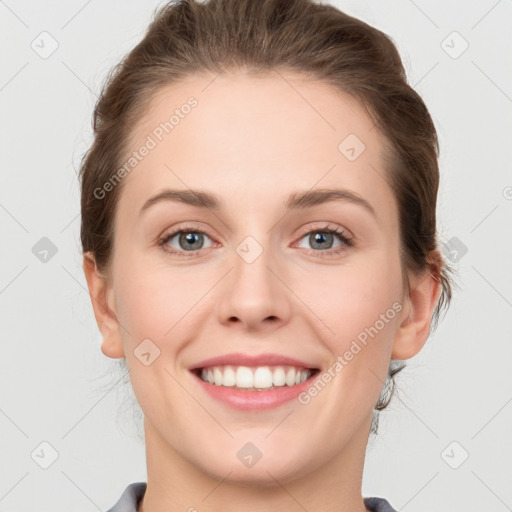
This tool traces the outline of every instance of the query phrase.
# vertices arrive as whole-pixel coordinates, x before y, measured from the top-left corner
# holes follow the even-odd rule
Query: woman
[[[387,499],[360,495],[367,436],[377,433],[378,411],[386,407],[392,395],[395,374],[422,348],[451,295],[450,273],[439,251],[436,230],[436,203],[439,178],[437,134],[426,106],[408,84],[397,49],[385,34],[333,7],[306,0],[211,0],[204,2],[174,1],[160,8],[143,39],[112,72],[95,109],[95,139],[81,166],[84,268],[105,356],[125,359],[134,392],[144,414],[148,482],[131,483],[110,512],[228,511],[233,510],[394,511]]]

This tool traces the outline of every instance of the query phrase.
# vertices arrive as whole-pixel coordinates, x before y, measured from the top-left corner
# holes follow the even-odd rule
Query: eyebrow
[[[339,201],[346,202],[358,205],[367,210],[373,216],[377,219],[377,215],[371,204],[353,191],[342,189],[323,188],[299,192],[295,192],[290,195],[285,203],[286,210],[305,209],[325,203],[335,201]],[[190,190],[167,189],[146,200],[139,213],[140,216],[153,205],[166,201],[178,202],[192,206],[218,211],[223,208],[223,201],[216,195],[206,192],[198,190]]]

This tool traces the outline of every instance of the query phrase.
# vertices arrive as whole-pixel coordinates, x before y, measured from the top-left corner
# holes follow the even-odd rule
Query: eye
[[[205,237],[211,241],[211,238],[204,232],[192,226],[186,226],[165,235],[159,240],[158,244],[164,250],[169,253],[185,257],[195,255],[196,252],[207,247],[204,246]],[[309,251],[322,256],[334,256],[354,245],[352,239],[347,236],[344,231],[336,227],[330,227],[328,225],[322,228],[308,231],[300,240],[307,239],[313,248]],[[337,238],[339,242],[337,246],[332,247]],[[212,243],[209,247],[213,247]]]
[[[338,228],[330,228],[329,226],[325,226],[324,228],[313,230],[306,233],[306,235],[301,238],[301,240],[306,239],[308,243],[310,243],[314,253],[322,252],[320,253],[327,252],[327,255],[336,255],[349,247],[353,247],[353,241],[346,235],[344,231]],[[340,241],[339,245],[333,248],[333,244],[336,240],[336,238]]]
[[[183,255],[183,253],[189,252],[193,253],[204,248],[204,241],[205,237],[211,240],[205,233],[192,227],[182,228],[183,229],[176,230],[160,239],[159,244],[164,250],[173,254]]]

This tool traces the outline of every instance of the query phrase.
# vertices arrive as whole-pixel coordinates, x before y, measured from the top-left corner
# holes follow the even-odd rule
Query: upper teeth
[[[311,375],[311,371],[303,368],[284,366],[275,366],[271,367],[267,366],[258,367],[236,366],[214,366],[207,368],[203,368],[201,374],[202,380],[218,386],[265,389],[271,388],[272,386],[281,387],[286,385],[291,386],[304,382]]]

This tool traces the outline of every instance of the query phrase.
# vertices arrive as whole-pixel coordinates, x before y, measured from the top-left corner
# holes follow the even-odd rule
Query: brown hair
[[[436,204],[439,181],[438,157],[439,147],[434,124],[422,99],[408,84],[401,58],[392,40],[384,33],[334,7],[308,0],[210,0],[200,3],[194,0],[174,0],[158,9],[143,38],[108,75],[96,105],[93,118],[94,142],[81,161],[81,240],[84,252],[91,251],[95,257],[98,269],[108,275],[112,249],[115,210],[122,187],[122,181],[100,199],[94,193],[113,177],[127,152],[130,133],[156,92],[185,76],[204,71],[216,73],[244,68],[258,73],[277,69],[295,71],[331,84],[358,99],[387,142],[387,160],[386,179],[394,191],[399,209],[402,270],[408,286],[408,271],[418,273],[429,269],[434,279],[440,282],[442,291],[432,317],[432,326],[436,328],[441,310],[449,305],[452,294],[451,269],[439,256],[436,226]],[[386,383],[375,407],[377,412],[389,405],[395,386],[394,377],[406,364],[392,359]],[[375,412],[371,432],[377,432],[377,416]]]

